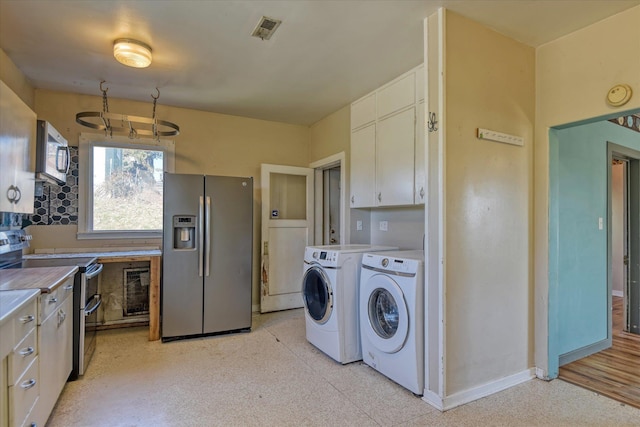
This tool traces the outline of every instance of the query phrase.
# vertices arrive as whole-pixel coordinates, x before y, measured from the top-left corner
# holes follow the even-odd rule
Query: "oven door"
[[[94,352],[96,347],[96,331],[98,323],[98,309],[102,303],[101,296],[98,292],[99,286],[100,274],[103,268],[102,264],[96,264],[87,269],[83,279],[83,297],[84,305],[80,310],[80,343],[79,348],[80,352],[79,357],[79,375],[83,375]]]

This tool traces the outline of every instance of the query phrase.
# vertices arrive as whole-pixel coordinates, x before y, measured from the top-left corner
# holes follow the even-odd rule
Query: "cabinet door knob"
[[[420,191],[419,193],[421,198],[424,198],[425,193],[424,191],[424,187],[422,187],[421,186]]]
[[[17,204],[21,199],[21,189],[20,191],[19,187],[15,186],[16,196],[16,197],[13,202],[13,203]]]
[[[379,192],[378,195],[378,201],[381,202],[381,192]]]
[[[29,356],[29,355],[33,354],[35,350],[34,349],[33,347],[28,347],[19,351],[19,355],[23,357]]]
[[[17,194],[16,189],[18,188],[13,185],[10,185],[7,190],[6,196],[10,203],[15,203],[16,198]]]
[[[356,202],[354,202],[354,197],[352,194],[351,198],[351,202],[352,204]]]
[[[25,389],[29,389],[35,386],[36,384],[36,380],[32,378],[28,380],[21,383],[21,388]]]
[[[20,318],[19,321],[24,324],[31,322],[35,320],[35,316],[33,315],[27,315]]]

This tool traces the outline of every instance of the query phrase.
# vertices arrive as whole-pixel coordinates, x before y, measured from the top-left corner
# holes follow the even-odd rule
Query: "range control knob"
[[[318,259],[319,255],[317,251],[315,252],[313,252],[312,256],[314,259]]]
[[[389,259],[387,258],[383,258],[381,262],[381,265],[386,268],[387,267],[389,263]]]

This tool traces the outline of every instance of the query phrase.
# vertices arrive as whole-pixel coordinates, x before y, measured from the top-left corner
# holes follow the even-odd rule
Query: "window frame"
[[[162,230],[139,230],[135,231],[119,230],[115,231],[107,230],[93,230],[93,148],[96,146],[129,149],[137,149],[159,151],[163,151],[163,171],[173,173],[175,168],[175,142],[171,140],[156,140],[148,138],[131,139],[127,137],[115,136],[110,137],[102,134],[81,133],[79,139],[79,163],[78,190],[79,194],[78,207],[78,229],[77,240],[94,239],[155,239],[162,238]]]

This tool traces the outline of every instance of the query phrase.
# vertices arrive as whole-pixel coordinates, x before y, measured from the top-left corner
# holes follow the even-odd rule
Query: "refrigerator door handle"
[[[202,253],[204,241],[204,228],[203,230],[204,222],[204,200],[203,196],[199,196],[199,209],[198,240],[199,238],[198,246],[199,244],[198,253],[198,267],[199,277],[203,277],[203,253]]]
[[[205,276],[209,277],[210,271],[211,244],[212,237],[211,234],[212,229],[211,204],[211,199],[208,195],[206,198],[206,216],[207,232],[205,258]]]

